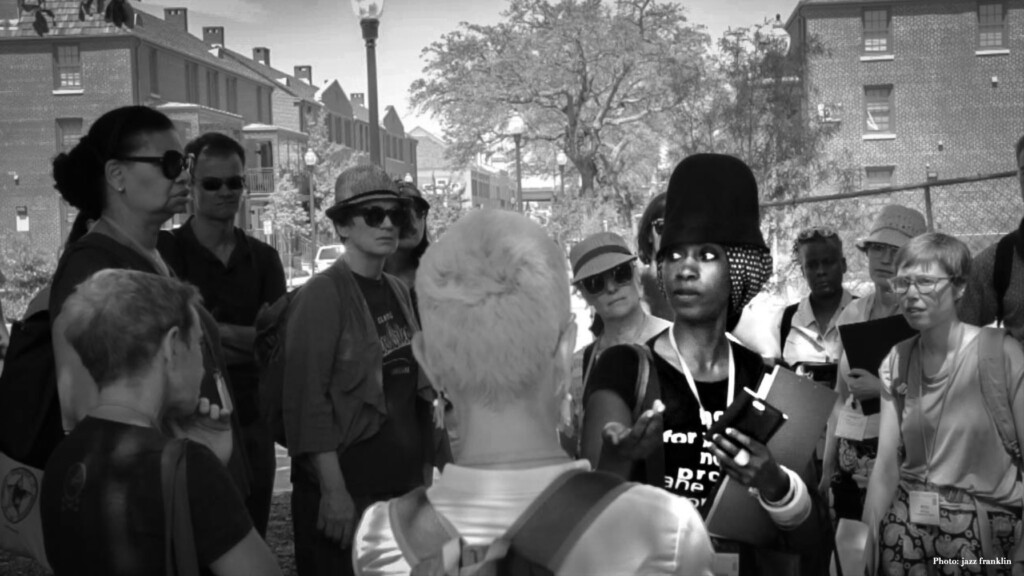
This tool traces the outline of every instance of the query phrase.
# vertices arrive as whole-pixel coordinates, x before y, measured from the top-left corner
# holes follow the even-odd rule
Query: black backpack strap
[[[616,476],[599,472],[585,472],[581,470],[571,470],[555,480],[531,505],[509,530],[505,537],[516,554],[555,573],[578,540],[605,508],[633,485]]]
[[[791,332],[793,319],[797,311],[799,303],[797,303],[786,307],[783,312],[780,328],[780,358],[782,357],[784,352],[786,341],[790,332]]]
[[[186,441],[182,439],[172,439],[165,445],[161,457],[161,477],[165,523],[165,572],[167,576],[199,576],[198,559],[195,544],[188,493],[186,457]]]
[[[653,354],[647,346],[640,344],[630,344],[638,356],[638,370],[635,391],[636,402],[633,409],[633,422],[637,420],[643,412],[652,408],[656,400],[660,400],[660,383],[653,359]],[[644,475],[646,483],[656,486],[662,486],[665,468],[664,455],[664,450],[656,449],[644,460]]]
[[[1002,325],[1005,315],[1004,298],[1009,286],[1013,265],[1014,249],[1020,235],[1019,231],[1014,231],[1001,238],[997,245],[993,270],[993,285],[996,297],[996,320],[998,324]]]

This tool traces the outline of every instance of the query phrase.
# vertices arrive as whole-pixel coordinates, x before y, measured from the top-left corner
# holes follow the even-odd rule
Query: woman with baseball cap
[[[596,468],[662,487],[688,499],[706,513],[713,489],[724,473],[748,488],[780,529],[776,542],[780,549],[798,548],[810,558],[827,535],[805,481],[795,472],[777,464],[767,446],[731,429],[704,442],[703,437],[716,416],[721,414],[743,387],[756,389],[766,367],[759,355],[727,339],[725,332],[735,326],[744,307],[758,292],[771,273],[771,258],[760,231],[757,185],[750,168],[734,157],[715,154],[698,154],[685,159],[675,168],[668,188],[664,233],[656,256],[660,281],[676,316],[672,327],[646,342],[665,412],[651,417],[646,413],[633,423],[633,408],[639,401],[636,384],[644,362],[632,348],[621,346],[604,351],[591,374],[586,386],[583,451]],[[739,561],[739,575],[788,573],[799,560],[791,555],[773,555],[746,544],[716,540],[716,550],[727,562]],[[823,573],[817,565],[808,573]]]
[[[578,454],[579,426],[583,420],[583,401],[584,383],[602,351],[620,344],[641,344],[665,330],[671,323],[651,315],[641,306],[642,292],[639,275],[635,262],[637,258],[630,250],[625,240],[615,233],[602,232],[590,235],[571,249],[570,258],[573,274],[572,283],[582,294],[584,299],[595,311],[596,318],[602,322],[602,330],[592,343],[574,354],[571,389],[572,423],[571,430],[566,430],[565,447],[574,456]]]
[[[836,389],[841,395],[829,423],[823,460],[823,469],[819,490],[825,497],[831,488],[833,518],[861,519],[868,484],[877,454],[879,427],[880,378],[863,369],[851,369],[845,350],[840,357]],[[899,205],[887,205],[882,209],[872,227],[870,234],[856,242],[857,248],[867,256],[870,277],[875,291],[849,304],[836,320],[836,327],[899,315],[899,298],[888,283],[896,274],[896,254],[913,238],[927,232],[926,220],[919,211]],[[839,429],[838,424],[841,417],[851,420],[867,420],[863,433]]]

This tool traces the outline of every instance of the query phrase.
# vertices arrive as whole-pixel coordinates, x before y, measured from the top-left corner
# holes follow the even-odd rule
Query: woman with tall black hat
[[[706,514],[710,498],[722,472],[748,487],[779,528],[775,549],[800,552],[808,563],[821,562],[823,524],[816,502],[800,475],[778,464],[766,446],[732,429],[706,443],[701,437],[744,386],[756,390],[766,367],[758,354],[726,339],[726,331],[734,327],[744,306],[757,294],[771,273],[771,258],[760,231],[757,186],[750,168],[733,156],[701,154],[688,157],[675,168],[668,189],[664,233],[656,256],[661,285],[676,315],[673,326],[647,342],[664,409],[663,422],[643,418],[633,425],[633,407],[639,402],[636,384],[642,361],[631,347],[617,347],[604,351],[586,384],[583,453],[599,469],[664,488],[689,499]],[[802,559],[734,542],[716,541],[716,551],[729,561],[739,560],[738,574],[792,574]],[[802,564],[804,574],[822,574],[823,564]]]

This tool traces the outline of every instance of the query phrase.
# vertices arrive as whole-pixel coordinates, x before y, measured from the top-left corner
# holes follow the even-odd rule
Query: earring
[[[120,193],[124,193],[126,189],[125,187],[120,187],[116,190]]]
[[[435,427],[439,429],[445,429],[446,400],[443,393],[439,391],[433,402],[433,416]]]
[[[571,433],[573,430],[573,413],[572,394],[568,392],[563,398],[560,405],[560,428],[567,433]]]

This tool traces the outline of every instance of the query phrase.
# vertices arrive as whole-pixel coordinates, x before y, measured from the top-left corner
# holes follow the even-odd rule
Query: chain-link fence
[[[871,227],[882,206],[896,204],[919,210],[925,217],[930,229],[959,237],[975,253],[994,243],[1003,235],[1017,228],[1023,213],[1021,184],[1015,171],[967,178],[929,181],[920,184],[824,196],[817,196],[762,204],[763,225],[768,232],[776,261],[777,279],[775,291],[791,298],[807,291],[797,266],[792,257],[793,242],[801,230],[814,226],[824,226],[834,229],[842,238],[849,269],[846,279],[854,287],[869,282],[866,266],[866,257],[855,249],[856,240],[869,234]]]

